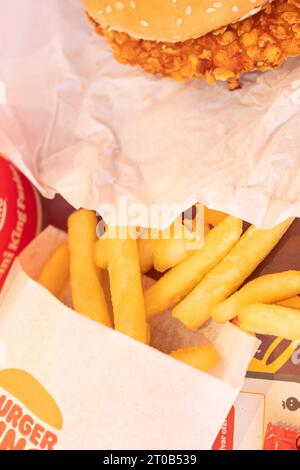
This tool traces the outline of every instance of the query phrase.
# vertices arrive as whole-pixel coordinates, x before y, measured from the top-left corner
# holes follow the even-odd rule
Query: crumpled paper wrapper
[[[95,449],[100,450],[131,449],[210,449],[242,385],[248,364],[259,344],[258,340],[229,323],[223,326],[210,324],[199,333],[191,333],[171,321],[169,313],[165,313],[152,324],[153,345],[167,352],[176,345],[198,344],[205,339],[214,342],[221,355],[221,364],[210,373],[202,373],[154,349],[79,315],[54,297],[32,279],[37,276],[43,264],[54,248],[65,240],[65,234],[51,227],[45,231],[28,247],[14,264],[1,294],[0,303],[0,370],[19,369],[30,373],[50,394],[58,405],[63,417],[63,426],[60,431],[54,430],[58,437],[57,449]],[[32,410],[26,410],[31,416]]]
[[[179,203],[178,214],[196,201],[239,217],[261,227],[270,227],[290,216],[300,216],[300,59],[291,59],[281,68],[271,72],[243,77],[241,90],[230,93],[222,83],[213,88],[203,82],[175,83],[114,62],[110,48],[103,39],[96,35],[86,20],[79,0],[51,0],[51,8],[48,2],[31,0],[2,0],[0,24],[0,104],[0,152],[5,154],[26,174],[45,195],[51,197],[58,191],[74,206],[96,209],[110,222],[104,203],[112,204],[117,207],[120,196],[124,196],[129,205],[142,204],[147,208],[156,203]],[[156,225],[155,221],[142,220],[140,225]],[[162,228],[171,222],[170,216],[162,220]]]

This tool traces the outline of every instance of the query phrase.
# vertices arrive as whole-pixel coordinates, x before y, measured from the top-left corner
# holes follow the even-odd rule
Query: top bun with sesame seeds
[[[178,42],[201,37],[208,33],[257,13],[266,2],[266,0],[118,0],[82,0],[87,13],[97,24],[112,31],[124,32],[133,38],[138,39],[173,42]]]

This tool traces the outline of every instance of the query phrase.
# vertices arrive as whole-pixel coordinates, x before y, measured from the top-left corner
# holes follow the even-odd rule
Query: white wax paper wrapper
[[[30,373],[51,395],[61,411],[64,425],[60,431],[54,430],[58,437],[57,449],[210,449],[242,385],[247,366],[259,343],[257,339],[243,332],[231,324],[220,326],[209,325],[201,334],[216,345],[221,355],[221,364],[210,374],[202,373],[174,359],[163,353],[79,315],[59,301],[28,276],[36,276],[51,251],[66,238],[64,234],[50,227],[31,244],[14,264],[0,298],[0,393],[7,394],[7,389],[1,390],[1,370],[18,369]],[[152,329],[153,341],[163,349],[169,349],[172,344],[185,342],[187,338],[183,330],[174,325],[166,332],[167,314],[163,314],[161,323],[158,316]],[[198,344],[201,340],[198,332],[191,342]],[[15,403],[19,397],[12,397]],[[33,410],[26,410],[31,416]]]
[[[290,216],[300,216],[300,59],[291,59],[278,70],[259,75],[255,74],[243,78],[241,91],[229,92],[223,84],[212,87],[200,81],[181,84],[146,74],[142,70],[120,65],[113,60],[110,48],[103,39],[96,35],[86,20],[79,0],[54,0],[50,2],[34,0],[0,0],[1,11],[0,26],[0,99],[7,102],[0,106],[0,151],[14,161],[48,197],[59,191],[73,206],[97,209],[110,222],[111,215],[103,204],[111,204],[119,210],[120,197],[125,197],[128,205],[141,204],[148,209],[155,204],[179,204],[177,214],[197,201],[239,217],[262,227],[269,227]],[[138,225],[158,226],[157,222],[143,216]],[[166,214],[160,226],[167,226],[175,216]]]

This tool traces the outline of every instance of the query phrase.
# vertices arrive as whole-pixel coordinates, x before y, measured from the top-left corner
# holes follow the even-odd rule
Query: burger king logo
[[[58,431],[62,429],[63,425],[63,418],[60,409],[54,400],[44,387],[29,373],[19,369],[6,369],[0,371],[0,450],[54,450],[58,440]]]
[[[0,156],[0,290],[15,259],[34,238],[41,228],[41,208],[39,199],[34,189],[22,173],[9,162]]]

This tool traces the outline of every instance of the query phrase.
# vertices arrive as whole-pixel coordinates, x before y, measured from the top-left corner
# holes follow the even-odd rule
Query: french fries
[[[56,297],[59,297],[63,290],[68,280],[70,271],[69,264],[70,263],[69,248],[67,242],[57,247],[45,264],[38,277],[37,282],[48,290]]]
[[[211,225],[214,227],[216,227],[219,223],[223,221],[226,216],[226,214],[225,213],[204,207],[204,219],[206,224]]]
[[[257,304],[245,305],[239,310],[238,317],[238,324],[240,328],[249,332],[260,334],[279,336],[291,340],[300,340],[300,310],[276,305],[269,305],[258,303]]]
[[[108,267],[113,308],[115,329],[143,343],[147,343],[149,338],[149,333],[146,321],[145,308],[142,287],[137,241],[133,239],[113,239],[109,238],[107,241],[108,253]]]
[[[187,295],[199,282],[232,248],[236,244],[240,237],[242,232],[242,221],[233,217],[228,216],[215,228],[206,235],[202,249],[194,253],[169,271],[158,281],[145,292],[146,315],[151,316],[157,314],[173,306]]]
[[[287,307],[300,309],[300,297],[297,295],[288,299],[282,300],[279,302],[277,302],[277,304],[283,306]]]
[[[106,243],[106,238],[102,237],[95,242],[95,263],[100,269],[105,270],[108,268],[107,250]]]
[[[153,253],[152,240],[145,238],[139,238],[137,242],[138,246],[139,257],[140,267],[142,274],[146,273],[152,268],[153,264]],[[101,237],[96,241],[95,246],[95,262],[97,266],[103,270],[107,270],[108,266],[107,241],[107,238]]]
[[[184,222],[184,227],[191,232],[197,233],[197,222],[195,218],[193,219],[185,219]],[[211,226],[205,221],[203,219],[203,234],[204,236],[211,230]]]
[[[211,209],[208,208],[199,203],[198,202],[195,206],[198,210],[203,211],[203,224],[204,222],[203,234],[206,235],[211,229],[211,228],[215,227],[227,217],[227,214],[226,214],[222,212]],[[185,227],[189,229],[192,233],[196,231],[196,219],[194,218],[190,220],[190,221],[185,219],[184,223]]]
[[[289,219],[269,230],[259,230],[252,225],[244,234],[236,245],[207,275],[194,289],[189,295],[174,308],[172,315],[180,320],[190,329],[195,330],[202,326],[210,317],[212,311],[216,304],[223,301],[239,287],[255,269],[271,251],[287,230],[293,221],[293,219]],[[213,230],[217,230],[223,224],[221,223]]]
[[[180,262],[193,253],[192,248],[195,249],[200,248],[202,240],[199,239],[183,225],[180,220],[180,223],[176,222],[170,227],[159,233],[160,237],[159,239],[153,241],[153,260],[154,268],[159,272],[164,272],[173,267]]]
[[[270,304],[275,303],[283,299],[286,299],[300,293],[300,271],[287,271],[274,274],[267,275],[259,277],[248,283],[238,291],[212,309],[211,314],[213,320],[217,322],[225,322],[234,318],[241,307],[244,305],[255,303],[263,303]]]
[[[96,266],[94,260],[94,247],[96,239],[96,234],[97,218],[94,212],[82,209],[71,214],[68,221],[69,231],[70,269],[73,304],[75,310],[84,315],[107,326],[111,327],[112,325],[100,279],[100,271]]]
[[[107,236],[96,240],[97,217],[95,213],[87,210],[79,210],[69,217],[69,243],[60,245],[50,257],[36,280],[57,297],[68,291],[68,283],[70,279],[74,310],[84,315],[146,344],[150,344],[150,326],[146,319],[173,307],[172,315],[193,330],[203,325],[210,317],[217,322],[233,321],[247,332],[280,336],[292,340],[300,340],[300,278],[300,271],[288,271],[262,276],[249,282],[237,290],[279,241],[294,220],[289,219],[271,230],[259,230],[252,226],[242,236],[243,222],[237,218],[204,208],[206,234],[203,242],[198,235],[184,227],[180,217],[166,232],[162,230],[157,240],[157,230],[146,229],[147,238],[140,227],[107,227]],[[211,343],[198,346],[184,348],[171,352],[170,356],[202,371],[207,371],[215,367],[220,361],[219,353]],[[147,272],[154,266],[159,271],[170,270],[157,281],[142,287],[142,274]],[[191,229],[195,229],[198,222],[191,220]],[[175,225],[181,232],[175,236]],[[194,243],[195,248],[189,248]]]
[[[138,250],[139,256],[139,260],[141,273],[145,274],[146,273],[153,267],[153,248],[151,239],[147,239],[139,238],[137,241]]]
[[[187,348],[183,348],[172,352],[170,355],[174,358],[203,372],[207,371],[215,367],[220,361],[220,357],[218,352],[212,344],[208,343],[195,347]]]

